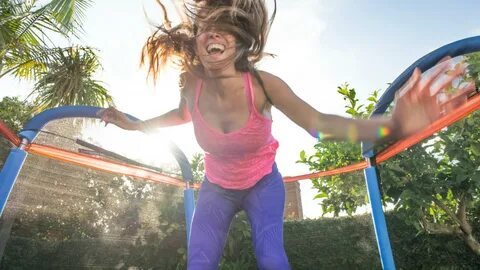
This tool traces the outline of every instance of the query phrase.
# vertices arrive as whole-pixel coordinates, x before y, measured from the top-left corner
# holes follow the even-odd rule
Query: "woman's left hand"
[[[457,88],[452,91],[452,82],[464,74],[466,67],[464,63],[459,63],[450,69],[451,61],[452,60],[448,59],[440,62],[432,72],[427,74],[421,74],[420,70],[416,68],[408,82],[397,92],[395,99],[395,106],[392,113],[393,126],[398,137],[403,137],[414,133],[422,129],[436,120],[467,101],[467,95],[476,88],[473,82],[463,83]]]

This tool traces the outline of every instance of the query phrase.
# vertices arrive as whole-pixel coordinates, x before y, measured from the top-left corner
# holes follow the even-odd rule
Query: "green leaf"
[[[305,162],[306,161],[305,152],[303,149],[300,153],[300,160],[301,162]]]
[[[317,199],[324,198],[328,197],[328,194],[324,193],[319,193],[313,197],[315,198],[313,199]]]

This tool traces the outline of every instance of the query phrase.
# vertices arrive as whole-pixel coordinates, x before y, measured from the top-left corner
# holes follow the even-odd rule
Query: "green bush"
[[[381,267],[376,246],[375,237],[371,223],[371,219],[367,216],[358,216],[358,217],[324,218],[315,220],[293,221],[285,223],[285,235],[284,235],[286,251],[293,269],[377,269]]]
[[[370,215],[335,218],[323,218],[315,220],[292,221],[285,223],[285,244],[288,256],[293,269],[381,269],[380,261],[372,221]],[[421,234],[412,226],[406,224],[400,215],[391,212],[386,215],[390,239],[397,269],[480,269],[480,258],[469,249],[461,239],[455,237]],[[480,227],[476,223],[476,230],[478,233]]]
[[[143,199],[133,196],[125,209],[118,209],[116,217],[112,219],[110,229],[120,225],[122,233],[106,234],[101,227],[93,227],[89,214],[78,213],[67,218],[46,213],[33,215],[31,211],[17,213],[7,245],[0,264],[0,269],[170,269],[185,269],[186,246],[184,220],[181,200],[173,198],[169,199],[170,203],[151,212],[162,211],[159,215],[161,222],[154,227],[146,221],[138,222],[138,210]],[[289,221],[284,224],[285,247],[293,269],[305,270],[314,269],[381,269],[374,231],[370,214],[355,217],[323,218],[315,220]],[[386,215],[395,262],[398,269],[480,269],[480,258],[469,250],[461,239],[449,236],[421,234],[412,226],[404,222],[404,218],[400,214],[391,212]],[[249,226],[245,214],[240,212],[232,223],[220,269],[225,270],[248,269],[256,269]],[[474,231],[478,233],[480,227],[477,218]],[[122,182],[118,180],[109,183],[118,185]],[[167,190],[166,194],[176,193],[172,190]]]

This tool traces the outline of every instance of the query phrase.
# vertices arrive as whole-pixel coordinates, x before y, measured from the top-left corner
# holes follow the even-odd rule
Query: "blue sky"
[[[273,59],[265,59],[258,67],[273,73],[285,80],[299,96],[322,112],[344,114],[343,101],[336,91],[336,87],[345,82],[356,88],[362,101],[375,89],[383,89],[414,61],[431,51],[450,42],[480,34],[480,25],[478,18],[480,4],[477,0],[439,1],[415,1],[411,0],[395,1],[366,0],[362,1],[346,0],[277,0],[278,12],[265,50],[278,56]],[[97,47],[103,67],[98,75],[114,97],[118,108],[141,118],[154,117],[173,108],[178,102],[176,71],[165,71],[155,87],[145,80],[145,70],[138,67],[140,50],[151,30],[145,14],[153,21],[159,22],[160,13],[154,0],[121,0],[113,1],[97,0],[87,12],[84,27],[85,33],[80,40],[72,42]],[[295,163],[301,150],[312,151],[315,140],[275,110],[273,132],[280,143],[277,161],[284,176],[308,173],[307,167]],[[194,141],[192,127],[189,125],[170,129],[165,133],[190,154],[201,151]],[[29,84],[19,84],[13,79],[5,78],[0,81],[0,95],[24,95],[28,92]],[[303,181],[302,187],[305,215],[314,217],[318,213],[308,181]],[[120,132],[111,127],[108,133],[104,130],[87,132],[89,136],[104,144],[126,145],[120,141],[111,140]],[[128,151],[138,152],[138,147]],[[273,1],[267,0],[270,6]]]

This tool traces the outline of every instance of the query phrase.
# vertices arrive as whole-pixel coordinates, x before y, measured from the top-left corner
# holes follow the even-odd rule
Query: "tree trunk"
[[[425,217],[422,217],[421,224],[424,230],[432,234],[455,235],[461,237],[468,247],[476,254],[480,257],[480,244],[477,239],[473,236],[472,228],[467,219],[467,209],[468,199],[466,195],[461,195],[460,197],[458,209],[455,213],[448,207],[440,201],[434,198],[435,203],[448,214],[457,225],[437,224],[429,222]]]
[[[474,238],[472,234],[468,235],[466,235],[464,236],[464,240],[468,246],[476,255],[480,256],[480,243]]]
[[[463,238],[467,245],[473,252],[479,256],[480,256],[480,244],[477,239],[476,240],[472,233],[472,228],[470,224],[468,222],[466,212],[467,214],[467,207],[466,207],[469,202],[468,196],[462,195],[460,201],[457,213],[457,216],[460,222],[460,226],[463,233]]]

